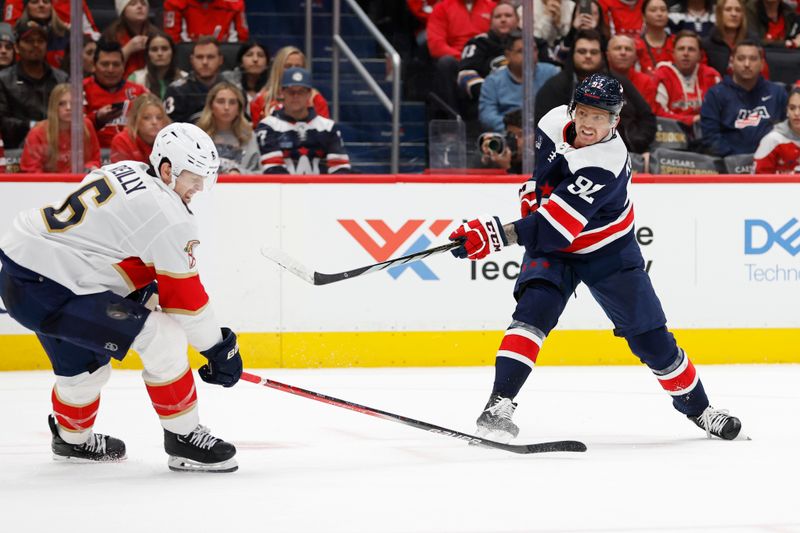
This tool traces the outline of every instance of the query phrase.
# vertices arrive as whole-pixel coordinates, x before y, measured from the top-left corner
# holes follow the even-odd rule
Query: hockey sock
[[[147,390],[155,410],[161,420],[162,427],[174,433],[185,435],[192,431],[199,422],[199,416],[196,408],[197,396],[193,375],[191,369],[187,367],[178,378],[164,383],[145,382]]]
[[[97,369],[93,372],[86,372],[73,376],[57,376],[51,395],[53,413],[57,421],[59,436],[66,442],[70,444],[82,444],[89,438],[98,412],[100,401],[100,391],[110,377],[111,368],[108,364]]]
[[[52,398],[53,411],[59,426],[59,433],[63,440],[72,444],[82,444],[86,439],[93,426],[98,412],[100,401],[99,394],[95,399],[88,403],[80,405],[66,402],[59,394],[57,385],[53,387],[51,398]]]
[[[670,366],[662,370],[653,370],[661,385],[673,398],[673,406],[680,412],[689,416],[696,416],[703,412],[709,403],[701,381],[693,364],[683,350],[678,348],[678,356]]]
[[[678,347],[673,335],[664,326],[635,336],[626,338],[632,351],[647,365],[656,376],[663,389],[673,397],[673,405],[679,412],[691,416],[697,416],[708,406],[709,402],[694,366],[684,351]]]
[[[505,334],[497,353],[495,368],[495,379],[492,392],[511,399],[517,395],[533,368],[544,338],[544,334],[533,326],[514,320]]]

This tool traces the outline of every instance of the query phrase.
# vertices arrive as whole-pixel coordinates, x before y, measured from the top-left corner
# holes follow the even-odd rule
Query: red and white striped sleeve
[[[787,140],[776,131],[772,131],[762,138],[754,154],[754,174],[771,174],[777,171],[778,150],[782,142]]]

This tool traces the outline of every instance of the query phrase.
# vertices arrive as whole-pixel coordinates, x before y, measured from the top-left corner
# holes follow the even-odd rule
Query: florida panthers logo
[[[196,259],[193,254],[194,248],[200,244],[200,240],[189,240],[183,251],[187,253],[189,261],[189,268],[192,269],[196,266]]]

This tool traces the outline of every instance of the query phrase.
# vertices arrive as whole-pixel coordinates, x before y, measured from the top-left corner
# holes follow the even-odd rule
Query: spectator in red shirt
[[[116,0],[115,4],[118,17],[106,29],[103,33],[103,39],[107,41],[114,41],[120,43],[125,63],[125,79],[135,71],[145,67],[146,61],[146,46],[149,36],[159,30],[148,20],[149,4],[148,0]]]
[[[67,173],[71,172],[71,102],[70,85],[65,83],[56,86],[51,93],[48,104],[47,119],[37,124],[29,133],[24,146],[20,162],[21,172],[30,172]],[[87,172],[100,166],[100,147],[94,128],[89,120],[84,117],[84,167]]]
[[[800,173],[800,86],[795,86],[790,93],[787,108],[787,119],[777,124],[766,136],[762,138],[754,155],[754,174],[769,174],[778,173],[783,174]]]
[[[428,19],[427,31],[428,49],[432,58],[436,60],[436,69],[433,85],[434,92],[453,110],[457,108],[456,84],[458,64],[464,45],[474,36],[488,31],[490,27],[491,14],[496,2],[492,0],[474,0],[469,4],[464,0],[441,0],[433,9]]]
[[[641,33],[643,25],[643,16],[641,8],[642,0],[600,0],[603,11],[611,29],[612,34],[623,33],[637,35]]]
[[[163,6],[164,15],[163,22],[164,31],[169,34],[175,43],[182,42],[195,41],[201,36],[213,36],[218,42],[243,42],[249,40],[249,29],[247,25],[244,0],[165,0]]]
[[[306,58],[302,51],[292,46],[287,46],[279,50],[274,57],[266,85],[253,100],[250,105],[250,114],[254,129],[258,126],[259,122],[283,107],[283,101],[281,85],[284,71],[290,68],[306,68]],[[326,118],[331,118],[327,102],[321,93],[315,89],[312,89],[309,98],[308,107],[314,107],[316,114]]]
[[[650,74],[654,72],[659,62],[672,61],[674,44],[674,35],[670,35],[667,31],[669,20],[668,7],[665,0],[645,0],[642,5],[643,14],[645,23],[645,31],[636,40],[637,57],[640,71]]]
[[[416,34],[417,45],[421,46],[427,42],[427,25],[428,19],[433,10],[434,7],[440,0],[406,0],[407,5],[409,10],[420,23],[420,27]]]
[[[93,77],[84,79],[85,111],[86,115],[94,124],[102,148],[109,148],[112,140],[116,134],[123,130],[127,123],[127,113],[129,106],[134,99],[147,91],[143,86],[124,80],[124,63],[122,51],[120,44],[115,42],[106,42],[101,40],[97,45],[94,62],[95,66],[95,73]]]
[[[678,120],[686,126],[691,127],[700,120],[700,110],[705,95],[710,88],[721,81],[720,75],[712,68],[701,63],[701,50],[699,36],[693,32],[685,30],[678,33],[675,38],[673,61],[669,63],[661,63],[655,74],[658,84],[656,99],[657,105],[655,111],[657,116]]]
[[[33,3],[37,0],[5,0],[3,12],[3,21],[9,23],[12,27],[22,15],[25,8],[25,3]],[[82,30],[84,34],[89,35],[93,41],[99,40],[100,34],[86,0],[83,0],[83,13]],[[71,4],[70,0],[43,0],[39,3],[51,4],[56,14],[65,24],[70,25],[71,19]]]
[[[117,134],[112,140],[110,158],[112,163],[125,160],[131,160],[149,163],[149,158],[153,145],[156,136],[161,129],[170,123],[162,102],[158,97],[150,93],[146,93],[137,97],[132,104],[125,129]]]
[[[617,78],[624,77],[630,80],[650,107],[654,113],[657,106],[655,100],[657,85],[655,78],[651,75],[638,71],[633,68],[637,58],[634,38],[625,34],[617,34],[609,41],[606,53],[610,72]]]
[[[473,0],[470,8],[465,0],[443,0],[437,3],[428,19],[428,47],[431,57],[438,59],[445,56],[450,56],[457,60],[460,58],[463,47],[469,39],[480,33],[488,31],[490,26],[491,14],[496,2],[492,0]]]
[[[788,4],[781,0],[750,0],[747,5],[746,13],[748,26],[753,34],[757,36],[763,46],[774,47],[784,47],[795,48],[800,46],[800,17]]]

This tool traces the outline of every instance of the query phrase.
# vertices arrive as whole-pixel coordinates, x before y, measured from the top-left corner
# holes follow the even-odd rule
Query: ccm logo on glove
[[[463,224],[450,234],[449,240],[460,242],[462,245],[452,250],[454,256],[460,258],[468,258],[472,260],[482,259],[491,253],[499,251],[503,246],[507,246],[508,241],[499,219],[493,216],[484,216]]]

